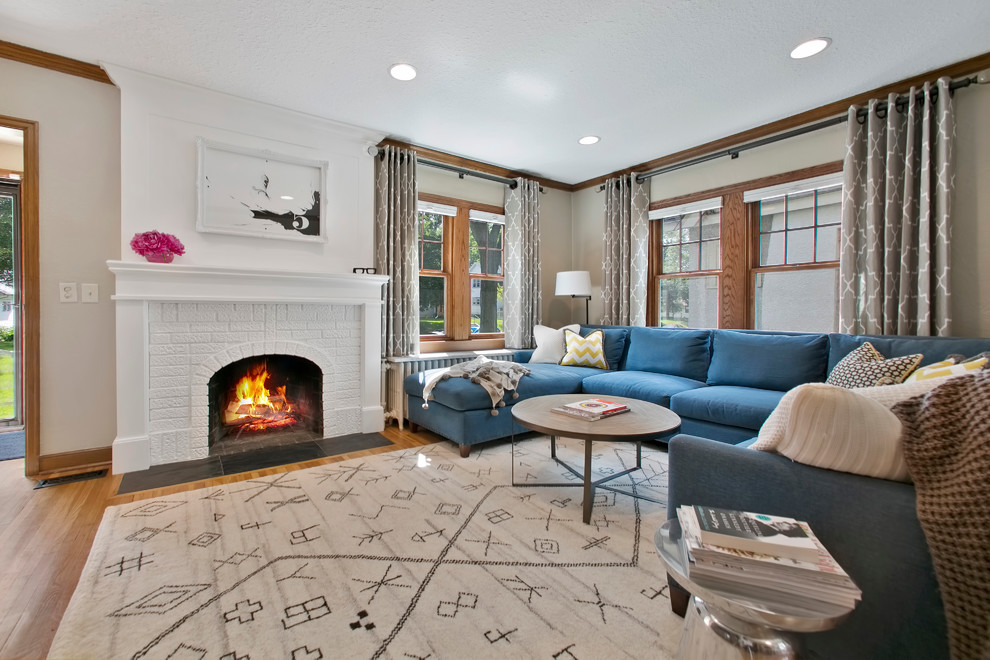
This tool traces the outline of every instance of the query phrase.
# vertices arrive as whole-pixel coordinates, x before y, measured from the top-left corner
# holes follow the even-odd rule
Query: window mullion
[[[452,254],[451,269],[452,274],[451,281],[452,310],[450,334],[454,341],[470,339],[470,278],[468,274],[469,254],[469,209],[459,206],[456,218],[452,218],[453,229],[451,250]]]

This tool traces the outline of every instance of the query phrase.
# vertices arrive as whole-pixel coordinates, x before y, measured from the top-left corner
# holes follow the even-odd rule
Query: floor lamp
[[[568,295],[574,298],[585,298],[586,302],[586,317],[585,324],[587,325],[589,318],[589,307],[592,289],[589,271],[565,271],[557,273],[556,280],[555,295],[559,296]]]

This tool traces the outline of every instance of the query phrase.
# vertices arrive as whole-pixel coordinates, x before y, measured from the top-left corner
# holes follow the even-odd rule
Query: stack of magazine
[[[681,541],[688,560],[688,576],[700,586],[723,590],[769,605],[776,604],[812,612],[820,612],[834,606],[852,608],[861,598],[861,592],[813,533],[807,523],[788,518],[695,505],[678,507],[677,515],[682,532]]]
[[[602,399],[592,398],[562,405],[551,409],[554,412],[593,421],[618,414],[627,412],[630,410],[626,405],[613,402]]]

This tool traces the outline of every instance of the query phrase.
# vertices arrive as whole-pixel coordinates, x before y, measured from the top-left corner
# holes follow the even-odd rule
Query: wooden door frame
[[[39,123],[34,121],[0,115],[0,126],[18,129],[23,132],[24,175],[21,184],[20,264],[21,308],[16,312],[19,316],[20,345],[22,353],[21,391],[22,395],[22,417],[25,427],[25,476],[34,476],[40,472],[40,244],[39,217]]]

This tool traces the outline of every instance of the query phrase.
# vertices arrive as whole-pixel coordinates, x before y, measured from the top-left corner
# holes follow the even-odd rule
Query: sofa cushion
[[[603,331],[597,330],[589,333],[585,338],[573,331],[565,329],[564,336],[566,351],[559,363],[564,366],[574,366],[593,367],[598,369],[609,370],[609,365],[605,357]]]
[[[677,393],[706,386],[703,382],[678,376],[640,371],[624,371],[612,373],[600,374],[587,377],[582,381],[582,389],[584,393],[614,396],[623,396],[652,402],[667,407],[671,396]]]
[[[595,330],[602,330],[605,341],[605,358],[611,370],[623,369],[623,362],[628,342],[629,327],[595,326],[582,325],[580,333],[584,336]]]
[[[556,329],[547,326],[539,325],[534,326],[533,335],[537,346],[529,357],[528,362],[533,363],[547,363],[556,364],[560,362],[566,352],[564,336],[564,330],[568,329],[574,332],[579,331],[580,325],[573,324]]]
[[[760,428],[778,404],[784,394],[780,391],[734,386],[710,386],[674,394],[670,400],[670,409],[681,416],[711,422],[755,430]]]
[[[923,357],[921,353],[887,359],[876,350],[870,342],[866,342],[844,357],[830,373],[826,382],[831,385],[849,388],[879,386],[901,383],[918,365]]]
[[[633,327],[629,333],[629,345],[624,369],[631,371],[652,372],[671,375],[704,382],[707,376],[710,359],[710,330],[673,329]]]
[[[783,392],[803,383],[824,381],[827,361],[828,339],[824,334],[791,335],[735,332],[716,329],[713,339],[713,354],[707,377],[708,385],[748,387]]]
[[[581,393],[581,380],[589,375],[602,373],[597,369],[578,367],[566,367],[548,364],[527,364],[530,374],[522,378],[516,389],[517,399],[510,391],[504,400],[509,404],[519,400],[547,394]],[[431,393],[434,400],[451,409],[462,411],[483,409],[492,410],[491,398],[481,386],[463,378],[452,378],[436,384]],[[427,379],[443,370],[430,370],[411,374],[404,379],[404,390],[407,394],[421,398]]]

